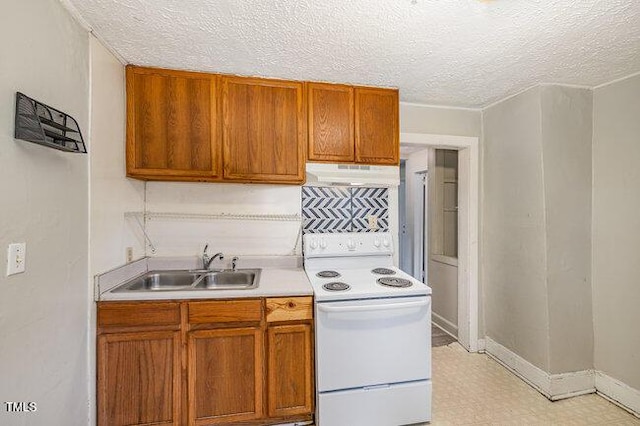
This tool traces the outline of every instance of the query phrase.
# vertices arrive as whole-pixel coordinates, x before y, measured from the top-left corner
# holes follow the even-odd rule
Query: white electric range
[[[306,273],[314,290],[315,306],[317,423],[321,426],[395,426],[427,422],[431,419],[431,292],[428,286],[393,266],[393,241],[390,233],[317,233],[303,235],[304,264]]]

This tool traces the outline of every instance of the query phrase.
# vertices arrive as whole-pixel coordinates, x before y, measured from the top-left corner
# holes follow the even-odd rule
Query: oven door
[[[330,391],[429,379],[431,375],[430,363],[431,337],[430,323],[431,317],[431,298],[427,296],[316,303],[316,325],[317,387],[319,392]]]

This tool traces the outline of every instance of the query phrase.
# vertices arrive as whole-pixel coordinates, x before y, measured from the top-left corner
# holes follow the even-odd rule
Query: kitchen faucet
[[[207,250],[209,246],[207,242],[204,248],[202,258],[203,265],[203,269],[208,270],[210,266],[210,264],[217,258],[218,258],[223,261],[224,257],[224,256],[222,252],[217,253],[211,257],[208,256]]]

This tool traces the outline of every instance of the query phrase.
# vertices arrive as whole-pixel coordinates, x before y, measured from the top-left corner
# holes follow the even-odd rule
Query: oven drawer
[[[432,384],[430,380],[395,385],[387,385],[375,387],[323,393],[318,394],[318,416],[317,421],[319,426],[374,426],[407,425],[431,421]]]
[[[412,381],[425,380],[431,377],[430,359],[431,355],[431,298],[427,296],[381,299],[373,299],[353,301],[325,302],[316,304],[316,324],[317,386],[319,392]]]

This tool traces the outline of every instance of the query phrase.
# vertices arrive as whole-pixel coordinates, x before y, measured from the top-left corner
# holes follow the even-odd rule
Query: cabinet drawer
[[[205,323],[234,322],[260,322],[262,317],[262,302],[258,299],[252,299],[248,300],[213,301],[207,302],[189,302],[189,324]]]
[[[118,327],[141,326],[157,326],[180,325],[180,312],[179,303],[173,302],[107,302],[98,304],[97,321],[99,327]]]
[[[306,320],[312,319],[313,315],[312,306],[313,306],[312,297],[285,297],[281,298],[266,298],[266,314],[267,322]]]

